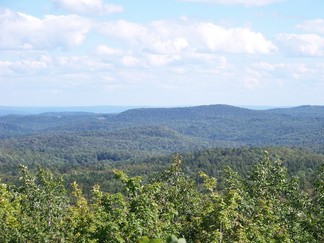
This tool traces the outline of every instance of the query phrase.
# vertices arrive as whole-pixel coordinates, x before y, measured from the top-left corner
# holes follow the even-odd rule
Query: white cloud
[[[123,50],[109,47],[106,45],[100,45],[95,48],[94,55],[103,62],[109,62],[113,64],[120,64],[126,67],[139,68],[157,67],[161,67],[169,65],[176,65],[175,70],[180,70],[178,65],[198,65],[202,64],[206,66],[215,65],[219,68],[226,67],[227,63],[226,58],[217,54],[211,53],[199,53],[192,50],[185,52],[179,52],[176,50],[172,50],[175,52],[170,52],[170,50],[166,50],[166,53],[148,52],[143,51],[141,52],[133,52],[130,50]],[[178,44],[181,46],[183,44]],[[187,68],[181,69],[183,70]]]
[[[102,34],[131,43],[145,42],[145,41],[149,35],[149,30],[144,26],[140,24],[130,22],[123,20],[117,20],[119,21],[107,22],[102,24],[98,24],[98,29]]]
[[[285,1],[283,0],[182,0],[180,1],[191,2],[196,2],[209,3],[218,4],[231,5],[235,5],[254,6],[262,6],[278,2]]]
[[[151,46],[151,49],[156,52],[161,53],[180,53],[180,52],[190,46],[186,38],[180,37],[176,37],[172,39],[158,40],[158,39],[153,42]]]
[[[110,70],[111,66],[112,66],[111,63],[103,61],[98,60],[95,58],[90,56],[84,55],[86,56],[60,56],[55,59],[55,69],[60,70],[60,72],[76,73],[85,72],[101,71],[106,70]]]
[[[299,29],[304,31],[308,33],[319,34],[324,34],[324,19],[313,19],[315,20],[310,20],[306,21],[302,24],[295,26]]]
[[[11,75],[13,73],[11,69],[9,68],[12,66],[12,62],[8,61],[0,61],[0,77],[6,75]]]
[[[247,54],[251,55],[268,54],[272,53],[277,49],[275,45],[265,38],[261,33],[255,32],[247,28],[224,28],[214,23],[193,21],[187,20],[170,21],[162,20],[149,23],[145,25],[121,20],[109,22],[97,26],[97,30],[107,37],[107,43],[96,47],[95,52],[100,59],[115,63],[119,63],[126,67],[153,67],[174,66],[176,71],[180,73],[188,68],[213,65],[213,72],[219,72],[219,69],[227,66],[227,60],[222,56],[228,53],[231,54]]]
[[[224,28],[215,24],[207,22],[175,21],[156,21],[146,25],[119,20],[120,21],[108,22],[98,26],[98,31],[110,38],[119,40],[124,46],[133,48],[134,50],[160,54],[174,54],[185,53],[189,51],[202,52],[212,52],[242,54],[269,54],[276,50],[274,44],[267,40],[261,33],[255,32],[247,28]]]
[[[201,23],[197,25],[197,31],[202,40],[211,51],[230,53],[243,54],[268,54],[274,51],[276,48],[270,41],[266,40],[262,34],[257,32],[254,32],[249,29],[245,28],[236,28],[226,29],[211,23]]]
[[[316,56],[320,57],[324,56],[324,38],[314,34],[278,34],[277,38],[281,45],[281,49],[286,52],[290,55],[295,56]]]
[[[17,12],[14,12],[8,9],[2,9],[0,12],[0,30],[1,34],[0,43],[0,48],[9,49],[54,49],[58,47],[63,48],[73,47],[81,44],[84,40],[87,33],[90,29],[91,25],[89,21],[81,17],[73,15],[61,16],[48,15],[41,19],[25,14]]]
[[[90,13],[91,14],[107,14],[118,13],[123,11],[123,7],[121,5],[109,4],[104,3],[102,0],[52,0],[56,7],[64,9],[73,12],[73,13],[84,14]]]
[[[45,70],[49,70],[47,69],[52,65],[52,61],[53,61],[51,57],[47,55],[40,55],[42,56],[31,58],[33,57],[22,59],[21,59],[14,61],[0,61],[0,70],[1,70],[6,72],[1,72],[2,75],[16,75],[21,75],[39,73]]]
[[[147,62],[150,66],[164,66],[172,63],[176,61],[178,61],[182,58],[180,56],[164,54],[147,54],[146,53],[145,58]]]
[[[25,59],[19,60],[14,63],[13,67],[16,71],[23,72],[37,71],[48,68],[52,61],[50,56],[41,56],[41,57],[35,60],[35,59],[28,58],[30,59]]]
[[[263,90],[267,92],[275,92],[293,93],[298,90],[302,93],[304,91],[307,93],[306,89],[317,87],[323,87],[322,81],[324,76],[323,62],[315,65],[300,62],[296,63],[288,63],[284,62],[272,63],[261,61],[262,62],[248,63],[241,67],[236,67],[234,74],[238,81],[241,82],[242,87],[247,90]]]
[[[261,62],[254,65],[250,68],[262,74],[265,79],[271,80],[271,82],[278,81],[282,84],[288,83],[293,86],[303,84],[309,85],[318,83],[322,83],[323,73],[324,75],[323,62],[315,65],[310,65],[302,62],[298,63],[274,63]]]
[[[120,55],[122,52],[123,51],[115,48],[112,48],[106,45],[98,45],[96,48],[95,52],[98,56],[99,55],[107,56]]]
[[[124,66],[129,67],[137,67],[142,65],[142,64],[141,60],[136,57],[130,55],[126,55],[121,58],[121,62]]]
[[[0,61],[0,76],[13,77],[13,76],[20,77],[26,75],[38,75],[42,76],[42,74],[50,76],[65,75],[70,74],[70,75],[74,74],[89,73],[90,77],[92,72],[103,72],[110,71],[112,67],[112,64],[103,60],[100,60],[95,57],[89,56],[61,56],[53,57],[49,55],[43,55],[35,56],[37,55],[26,58],[23,58],[15,60],[9,61]]]

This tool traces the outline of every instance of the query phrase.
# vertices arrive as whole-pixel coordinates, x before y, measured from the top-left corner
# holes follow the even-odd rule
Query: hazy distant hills
[[[324,118],[324,106],[314,106],[304,105],[306,106],[301,106],[289,108],[282,108],[270,109],[268,112],[279,114],[283,114],[287,115],[296,116],[319,118]]]
[[[65,112],[81,112],[102,113],[119,113],[129,109],[139,108],[138,107],[130,106],[83,106],[61,107],[18,107],[0,106],[0,116],[11,115],[13,114],[18,115],[22,115],[47,113],[51,113],[56,112],[56,113]]]
[[[106,148],[121,150],[128,150],[170,152],[205,148],[218,146],[227,147],[248,145],[253,146],[283,145],[292,146],[324,146],[324,106],[308,106],[263,110],[254,110],[225,105],[210,105],[206,106],[171,108],[149,108],[131,109],[115,114],[88,112],[49,112],[36,115],[9,115],[0,117],[0,142],[2,146],[32,146],[36,148],[35,137],[43,149],[63,147],[59,143],[65,144],[68,140],[71,146],[80,147],[85,149]]]

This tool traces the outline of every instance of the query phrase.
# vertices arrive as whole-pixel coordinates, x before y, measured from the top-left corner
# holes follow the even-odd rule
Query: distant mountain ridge
[[[269,112],[274,112],[272,113],[291,115],[296,116],[301,116],[320,117],[324,118],[324,106],[320,106],[302,105],[304,106],[300,106],[288,108],[278,108],[270,109]]]
[[[131,109],[138,108],[138,106],[82,106],[60,107],[18,107],[4,106],[0,106],[0,116],[11,115],[15,114],[16,115],[28,115],[46,113],[52,113],[73,112],[80,112],[101,113],[119,113],[126,110]]]
[[[111,146],[115,149],[130,149],[164,151],[172,151],[220,146],[266,146],[270,145],[281,146],[324,146],[324,106],[304,106],[289,108],[280,108],[264,110],[255,110],[227,105],[209,105],[205,106],[167,108],[140,108],[127,110],[116,114],[112,114],[84,112],[49,112],[36,115],[11,115],[0,117],[0,142],[4,145],[10,143],[9,138],[14,139],[24,136],[24,144],[28,144],[28,140],[35,136],[40,137],[45,136],[49,147],[54,143],[59,143],[58,139],[68,139],[72,136],[79,144],[86,140],[86,146],[100,147]]]
[[[243,108],[227,105],[207,105],[203,106],[184,107],[166,108],[147,108],[133,109],[125,111],[119,114],[114,118],[124,120],[148,120],[152,119],[157,120],[164,119],[190,119],[198,117],[201,118],[205,118],[219,116],[227,116],[235,114],[236,115],[249,114],[253,114],[258,111],[249,109]]]

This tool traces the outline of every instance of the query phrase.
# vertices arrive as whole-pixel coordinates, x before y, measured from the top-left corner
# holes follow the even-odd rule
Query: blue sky
[[[320,0],[162,0],[155,1],[139,0],[134,1],[74,0],[1,0],[0,8],[0,106],[83,106],[100,105],[167,106],[216,104],[273,106],[324,105],[324,1]]]

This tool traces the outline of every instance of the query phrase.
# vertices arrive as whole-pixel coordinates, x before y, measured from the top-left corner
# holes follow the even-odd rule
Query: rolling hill
[[[202,169],[214,176],[218,177],[225,165],[229,165],[244,174],[260,157],[264,148],[272,152],[273,156],[277,156],[285,162],[294,175],[299,175],[304,181],[305,188],[309,183],[314,171],[323,160],[324,142],[324,107],[304,106],[300,107],[262,110],[254,110],[224,105],[171,108],[148,108],[132,109],[116,114],[85,112],[49,112],[38,114],[16,115],[12,114],[0,117],[0,178],[4,181],[12,181],[18,182],[17,168],[19,164],[24,164],[32,168],[39,166],[44,166],[59,174],[64,175],[67,185],[75,180],[81,183],[89,194],[93,184],[99,183],[108,190],[115,190],[116,185],[111,181],[113,168],[119,168],[127,171],[133,175],[140,175],[146,178],[167,166],[173,153],[181,153],[184,160],[184,170],[194,177],[196,172]]]
[[[61,141],[77,138],[75,146],[97,147],[101,148],[109,146],[114,149],[142,150],[167,152],[181,150],[188,150],[219,146],[225,147],[246,146],[267,146],[271,145],[278,146],[324,146],[324,107],[304,106],[300,107],[263,110],[254,110],[224,105],[210,105],[206,106],[175,108],[150,108],[132,109],[116,114],[103,114],[84,112],[76,112],[44,113],[36,115],[11,115],[0,117],[0,142],[3,147],[15,144],[19,145],[19,141],[25,141],[26,146],[36,137],[47,137],[41,145],[48,147],[58,143],[57,138]]]

